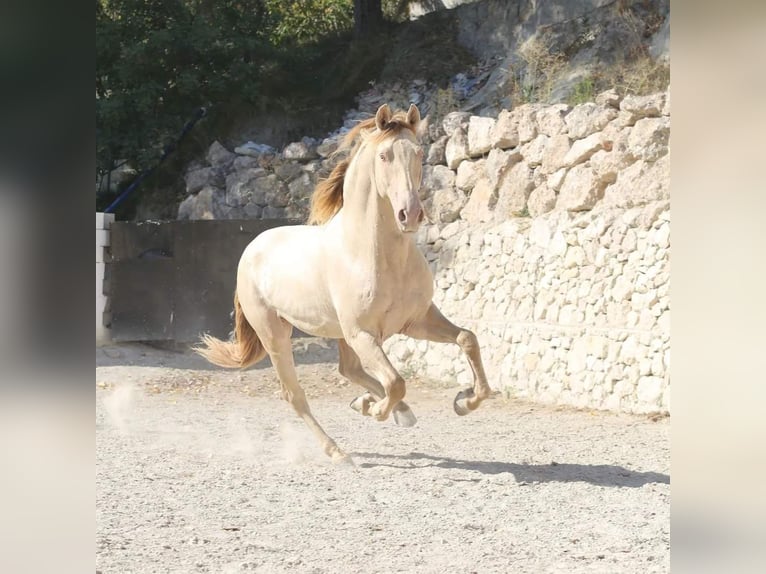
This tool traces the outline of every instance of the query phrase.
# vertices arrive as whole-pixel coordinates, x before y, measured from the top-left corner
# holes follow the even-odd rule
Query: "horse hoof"
[[[469,388],[459,391],[454,399],[453,406],[454,410],[456,414],[460,416],[464,416],[471,412],[468,406],[467,400],[473,397],[474,393],[473,389]]]
[[[393,415],[395,422],[398,426],[405,427],[412,427],[416,424],[417,420],[412,410],[408,407],[407,409],[393,410]]]
[[[339,451],[332,454],[332,463],[338,465],[343,465],[348,466],[355,467],[355,464],[352,458],[348,455]]]
[[[360,396],[353,399],[349,405],[352,409],[361,414],[367,416],[370,414],[369,410],[371,404],[375,402],[374,398],[368,393]]]

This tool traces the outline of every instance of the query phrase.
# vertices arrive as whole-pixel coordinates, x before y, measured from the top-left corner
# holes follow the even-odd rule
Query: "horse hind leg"
[[[369,375],[363,368],[358,356],[343,338],[338,341],[339,355],[339,371],[341,375],[350,381],[359,385],[366,389],[368,393],[354,399],[350,405],[352,409],[366,416],[370,415],[369,409],[376,402],[382,399],[385,395],[385,389],[379,381]],[[415,425],[417,420],[411,409],[404,401],[399,401],[392,411],[396,424],[403,427],[411,427]]]
[[[343,462],[352,463],[351,459],[337,445],[333,439],[329,437],[314,417],[310,409],[305,393],[299,384],[295,368],[290,335],[293,328],[275,315],[270,319],[270,337],[264,337],[264,346],[266,347],[281,384],[283,398],[288,401],[295,411],[318,438],[324,452],[336,463]]]

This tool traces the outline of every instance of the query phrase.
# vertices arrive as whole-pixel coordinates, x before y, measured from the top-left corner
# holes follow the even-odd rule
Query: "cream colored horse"
[[[245,250],[239,263],[235,296],[235,339],[225,342],[206,335],[198,351],[212,363],[225,367],[244,368],[269,355],[282,385],[282,395],[319,438],[325,452],[335,461],[350,460],[314,419],[304,393],[297,380],[291,345],[292,326],[310,334],[338,340],[341,374],[369,391],[350,406],[382,422],[392,414],[399,425],[412,426],[416,419],[404,401],[405,382],[380,347],[390,336],[400,333],[422,340],[457,343],[466,355],[474,376],[474,387],[460,391],[453,402],[456,413],[462,416],[477,408],[490,393],[475,335],[450,323],[432,302],[433,278],[426,261],[414,242],[414,235],[425,215],[417,192],[421,184],[422,154],[415,135],[420,121],[419,110],[412,104],[407,112],[392,113],[388,105],[382,105],[374,117],[357,125],[345,139],[344,146],[357,142],[347,159],[337,165],[328,179],[319,184],[312,197],[311,225],[273,228],[259,235]]]

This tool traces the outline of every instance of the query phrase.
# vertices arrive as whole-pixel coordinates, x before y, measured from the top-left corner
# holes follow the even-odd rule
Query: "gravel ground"
[[[416,380],[409,382],[407,400],[419,420],[414,428],[399,428],[390,420],[379,424],[346,406],[362,389],[339,379],[334,345],[309,339],[297,341],[298,373],[318,420],[357,465],[333,465],[289,405],[278,398],[279,385],[267,361],[247,372],[221,371],[190,354],[132,344],[97,348],[96,393],[97,505],[96,568],[103,573],[197,572],[416,573],[652,573],[669,571],[670,420],[547,407],[496,396],[468,417],[456,417],[451,406],[457,388]]]

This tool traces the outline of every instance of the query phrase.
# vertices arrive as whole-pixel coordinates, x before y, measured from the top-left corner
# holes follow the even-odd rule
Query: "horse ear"
[[[376,113],[375,120],[376,126],[379,131],[384,131],[386,127],[390,121],[392,117],[392,113],[390,108],[388,104],[384,104],[379,107]]]
[[[409,125],[413,127],[413,131],[417,131],[417,129],[421,119],[420,112],[415,104],[411,104],[407,113],[407,121]]]

